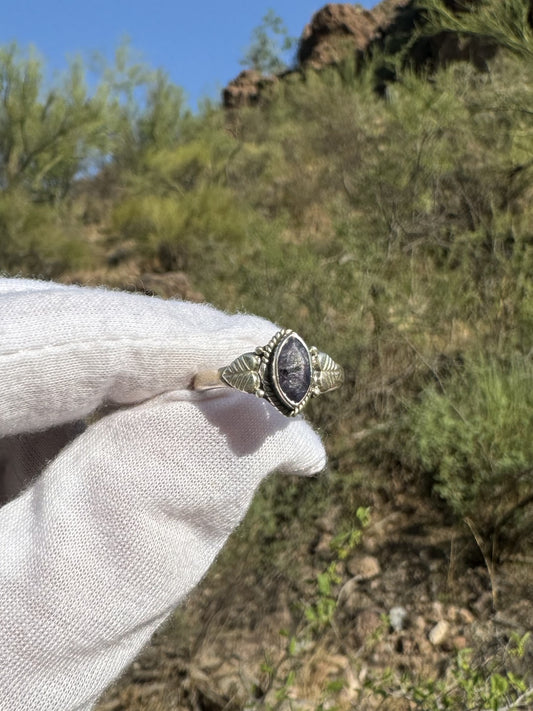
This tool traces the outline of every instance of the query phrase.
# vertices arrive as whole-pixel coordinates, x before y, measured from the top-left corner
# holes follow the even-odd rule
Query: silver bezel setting
[[[318,351],[314,346],[309,348],[303,339],[291,329],[282,329],[276,333],[267,345],[258,347],[251,353],[246,353],[238,357],[229,365],[219,369],[218,375],[223,384],[265,399],[285,415],[291,417],[300,414],[311,398],[341,386],[343,382],[343,370],[327,355]],[[304,348],[309,360],[310,374],[310,382],[304,397],[297,402],[291,400],[284,391],[279,380],[279,357],[288,338],[295,338]]]
[[[301,412],[310,399],[313,381],[313,364],[310,350],[300,336],[290,329],[283,329],[277,333],[266,346],[256,349],[256,353],[261,356],[262,360],[260,371],[263,385],[264,397],[286,416],[295,416]],[[287,339],[295,337],[304,347],[309,359],[310,373],[310,384],[304,397],[297,402],[290,400],[284,392],[279,381],[278,363],[280,354]]]

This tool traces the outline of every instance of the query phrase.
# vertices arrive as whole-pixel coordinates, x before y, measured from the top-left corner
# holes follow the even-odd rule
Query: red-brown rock
[[[335,65],[350,57],[364,58],[375,47],[390,55],[394,55],[410,43],[409,51],[405,59],[415,67],[427,67],[432,69],[457,61],[468,61],[481,70],[486,70],[488,61],[496,54],[498,47],[492,40],[477,36],[462,36],[455,32],[444,31],[429,35],[414,36],[416,29],[424,26],[425,16],[413,0],[383,0],[371,10],[347,3],[329,3],[315,13],[305,28],[299,42],[296,66],[293,71],[274,76],[264,76],[253,70],[244,70],[223,90],[223,105],[228,108],[256,105],[267,96],[273,84],[310,69],[318,71],[327,66]],[[446,0],[446,5],[453,12],[468,10],[468,5],[476,6],[482,0]],[[395,77],[390,71],[376,77],[376,89],[381,92]],[[533,21],[533,0],[530,0],[530,21]]]
[[[244,70],[234,79],[227,86],[223,92],[223,104],[225,108],[239,108],[243,106],[250,106],[257,105],[266,88],[271,86],[279,80],[274,76],[263,76],[260,72],[253,70]]]
[[[306,26],[300,39],[297,58],[300,65],[317,69],[329,64],[335,64],[347,55],[347,51],[357,50],[362,51],[366,50],[370,42],[375,39],[379,31],[379,26],[373,12],[350,4],[330,3],[317,12],[312,18],[310,23]]]

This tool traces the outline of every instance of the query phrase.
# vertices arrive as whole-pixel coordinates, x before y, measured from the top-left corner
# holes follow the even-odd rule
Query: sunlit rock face
[[[427,23],[427,14],[415,0],[381,0],[371,11],[352,3],[328,3],[316,12],[304,29],[299,41],[295,66],[276,75],[263,75],[257,71],[248,69],[240,73],[223,91],[223,104],[226,109],[236,109],[268,102],[276,93],[274,89],[279,82],[288,83],[303,80],[308,69],[316,71],[340,64],[346,60],[355,58],[358,66],[369,58],[382,53],[390,58],[402,54],[404,62],[415,69],[434,70],[451,62],[464,61],[471,63],[480,71],[488,71],[488,62],[497,54],[498,46],[491,38],[480,36],[466,36],[454,31],[420,32]],[[378,94],[385,95],[387,86],[398,78],[389,60],[377,66],[375,88]],[[443,0],[450,13],[464,12],[479,5],[484,0]],[[528,22],[533,26],[533,0],[529,0]]]
[[[279,389],[284,397],[291,403],[296,405],[302,401],[308,393],[311,382],[311,365],[309,352],[303,342],[296,336],[289,336],[281,346],[277,359],[276,376]]]

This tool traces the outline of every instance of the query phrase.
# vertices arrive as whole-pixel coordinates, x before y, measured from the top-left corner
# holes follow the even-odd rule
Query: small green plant
[[[270,8],[262,19],[262,23],[253,30],[251,43],[240,62],[242,66],[253,69],[266,74],[278,73],[288,68],[283,58],[295,46],[296,40],[289,36],[287,28],[283,20]]]
[[[326,569],[317,575],[311,599],[301,605],[304,614],[293,630],[280,629],[280,636],[285,639],[285,653],[276,664],[270,659],[265,659],[261,671],[268,676],[267,690],[262,690],[265,694],[271,689],[275,689],[274,698],[276,703],[268,708],[277,709],[285,700],[290,702],[291,692],[298,680],[298,673],[306,658],[306,652],[313,640],[323,637],[328,630],[335,628],[334,617],[337,606],[337,589],[342,580],[342,572],[344,561],[360,543],[364,532],[370,522],[370,509],[366,507],[359,507],[356,512],[356,520],[351,528],[336,535],[330,543],[333,559]],[[322,692],[322,696],[331,700],[344,688],[343,680],[328,681]],[[328,708],[333,708],[328,700]]]
[[[513,672],[510,668],[513,656],[521,659],[524,655],[530,639],[530,634],[519,635],[514,633],[508,647],[502,651],[499,659],[486,660],[482,663],[475,663],[472,649],[463,649],[457,653],[444,678],[424,678],[409,674],[399,675],[391,670],[386,671],[378,677],[371,675],[366,682],[366,688],[374,695],[385,697],[400,697],[409,701],[414,709],[429,711],[512,711],[529,708],[533,698],[533,688],[522,674]]]
[[[298,606],[303,613],[292,629],[282,629],[279,634],[284,642],[284,654],[275,662],[270,655],[266,656],[260,671],[268,678],[261,691],[262,696],[267,698],[266,709],[278,709],[285,703],[291,704],[291,697],[299,680],[299,674],[306,660],[308,651],[315,641],[322,638],[328,630],[334,629],[334,616],[337,605],[336,590],[342,579],[343,562],[361,541],[365,528],[370,524],[370,508],[359,507],[356,513],[356,519],[353,526],[335,536],[330,545],[334,558],[324,571],[317,575],[310,597],[306,602]],[[328,700],[328,709],[332,707],[329,700],[334,699],[344,687],[343,680],[327,681],[321,695]]]
[[[333,538],[330,545],[334,558],[324,571],[318,574],[316,580],[316,588],[314,600],[304,606],[305,617],[309,624],[308,631],[320,632],[332,624],[337,605],[336,589],[342,581],[342,571],[343,563],[351,552],[358,546],[362,538],[364,530],[370,523],[370,509],[365,507],[359,507],[356,512],[357,525],[348,531],[339,534]]]

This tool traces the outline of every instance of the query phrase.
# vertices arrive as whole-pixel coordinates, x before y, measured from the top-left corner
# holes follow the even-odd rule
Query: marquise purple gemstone
[[[282,344],[277,359],[277,376],[279,387],[286,399],[294,405],[298,405],[308,393],[311,382],[311,365],[309,352],[303,342],[297,336],[289,336]]]

